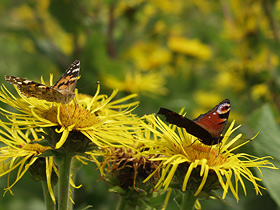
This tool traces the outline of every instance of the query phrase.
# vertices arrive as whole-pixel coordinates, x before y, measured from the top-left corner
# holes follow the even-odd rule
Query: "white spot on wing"
[[[23,83],[28,84],[32,82],[31,80],[24,80]]]
[[[78,72],[79,71],[78,67],[77,69],[75,69],[71,72]]]

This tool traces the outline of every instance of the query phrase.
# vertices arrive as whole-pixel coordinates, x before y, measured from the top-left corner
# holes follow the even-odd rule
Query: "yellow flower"
[[[230,126],[224,136],[223,140],[220,145],[215,145],[209,146],[202,143],[195,137],[189,134],[183,129],[179,128],[175,125],[171,126],[166,125],[161,119],[153,115],[150,115],[145,117],[149,124],[145,124],[146,128],[154,135],[154,140],[148,140],[143,139],[146,148],[144,153],[150,155],[155,154],[159,157],[150,159],[154,161],[161,161],[161,177],[157,183],[156,188],[162,187],[166,190],[170,187],[174,189],[179,189],[183,191],[190,191],[196,196],[205,197],[210,196],[212,191],[221,188],[223,189],[223,200],[230,189],[238,202],[238,186],[240,183],[246,195],[246,188],[243,180],[244,178],[252,183],[257,194],[261,193],[260,188],[262,188],[258,183],[261,179],[253,175],[249,168],[257,168],[260,172],[261,167],[276,169],[274,165],[267,160],[268,157],[259,158],[243,153],[235,154],[232,152],[250,141],[249,140],[236,146],[236,144],[242,135],[240,134],[231,140],[229,140],[229,136],[239,127],[233,129],[234,121]],[[153,175],[152,173],[145,181],[149,180]]]
[[[235,73],[239,71],[240,71],[241,67],[237,64],[239,63],[234,61],[230,61],[225,63],[221,66],[218,67],[219,73],[215,79],[215,83],[218,88],[219,86],[219,89],[229,89],[234,91],[239,92],[244,90],[246,86],[246,82],[242,77],[241,73]]]
[[[3,108],[0,109],[9,120],[11,124],[23,127],[32,127],[55,128],[55,141],[50,144],[56,149],[60,148],[65,142],[71,131],[71,135],[82,134],[79,138],[84,139],[84,141],[77,141],[82,144],[75,146],[80,147],[82,151],[86,150],[87,143],[87,138],[96,145],[101,146],[113,145],[114,144],[121,145],[132,138],[128,130],[133,130],[137,125],[137,119],[131,115],[132,108],[136,106],[139,102],[134,102],[123,104],[122,103],[136,96],[135,94],[113,101],[111,101],[118,92],[114,90],[111,96],[103,95],[99,95],[100,88],[99,84],[94,97],[76,93],[77,99],[67,104],[67,109],[65,104],[55,103],[48,102],[44,100],[40,100],[36,98],[27,98],[21,94],[17,88],[16,89],[20,97],[18,98],[11,94],[4,85],[2,85],[0,95],[0,101],[19,111],[19,113],[12,112]]]
[[[0,148],[0,163],[3,168],[0,173],[0,177],[9,174],[13,171],[17,169],[17,176],[15,180],[11,185],[9,180],[10,176],[8,176],[8,187],[4,189],[4,196],[8,190],[12,195],[13,193],[11,189],[23,176],[27,171],[33,169],[33,174],[31,171],[33,178],[40,177],[39,180],[45,179],[48,187],[48,193],[55,204],[55,199],[51,184],[53,172],[59,174],[53,160],[53,157],[39,157],[37,156],[48,150],[52,148],[39,144],[43,138],[39,138],[37,134],[33,129],[29,129],[24,132],[17,126],[10,128],[5,125],[1,120],[0,123],[0,128],[1,126],[0,135],[0,142],[6,145]],[[35,167],[36,173],[34,170]]]
[[[124,81],[118,79],[114,77],[110,77],[106,76],[104,79],[105,81],[105,85],[109,87],[109,88],[116,89],[130,93],[140,93],[144,95],[152,96],[154,95],[161,94],[163,95],[167,93],[167,89],[168,88],[164,87],[165,81],[165,80],[164,76],[160,73],[156,72],[145,73],[137,72],[133,73],[128,71],[125,76],[125,77]]]
[[[173,1],[171,0],[166,0],[162,1],[158,0],[153,0],[155,1],[151,1],[152,5],[157,9],[158,9],[162,12],[169,14],[176,14],[181,13],[184,8],[185,4],[186,3],[182,0]]]
[[[196,93],[195,91],[194,98],[198,105],[200,106],[195,107],[193,111],[193,116],[198,116],[202,113],[205,113],[213,107],[214,105],[219,103],[222,99],[221,95],[218,94],[213,92],[207,91],[197,91]]]
[[[187,39],[183,37],[175,36],[171,36],[168,41],[168,45],[172,51],[173,50],[175,52],[182,53],[191,56],[196,57],[203,60],[207,60],[211,58],[212,54],[212,52],[209,46],[206,45],[201,43],[199,40],[195,39],[191,40],[192,39]]]
[[[231,15],[225,15],[226,19],[224,22],[224,29],[223,36],[228,39],[231,39],[239,43],[241,43],[245,39],[249,37],[255,36],[259,31],[263,31],[263,32],[268,34],[269,28],[268,24],[262,9],[263,5],[261,1],[247,2],[249,1],[230,1],[224,4],[230,8]]]
[[[268,84],[262,83],[264,84],[259,84],[252,87],[252,91],[251,92],[252,98],[255,100],[259,100],[257,99],[263,98],[270,101],[272,98],[272,94],[270,90],[269,89]]]
[[[209,109],[211,108],[213,104],[218,104],[222,99],[222,97],[218,94],[213,92],[205,91],[196,91],[194,97],[195,97],[195,101],[201,106],[206,108]]]
[[[139,69],[143,71],[147,71],[167,65],[171,60],[171,52],[167,49],[163,47],[162,47],[157,43],[141,42],[137,42],[132,48],[127,51],[125,55],[127,60],[132,61],[134,62],[135,66]]]
[[[39,33],[40,33],[42,28],[44,28],[44,32],[43,36],[48,36],[51,42],[55,44],[62,52],[68,55],[72,54],[73,48],[71,44],[74,38],[71,34],[64,31],[51,15],[49,12],[49,8],[50,2],[46,0],[40,2],[32,6],[23,5],[12,10],[10,16],[11,17],[10,22],[12,27],[16,28],[20,28],[29,29],[31,33],[35,33],[37,38]],[[28,39],[19,42],[19,44],[22,44],[24,48],[29,52],[35,53],[34,40]],[[42,21],[38,21],[39,18]]]

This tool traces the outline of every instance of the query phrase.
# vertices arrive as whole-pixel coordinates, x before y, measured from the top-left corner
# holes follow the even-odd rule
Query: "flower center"
[[[223,155],[225,154],[220,153],[219,149],[212,146],[205,145],[201,144],[195,144],[184,148],[191,161],[193,162],[196,160],[207,159],[207,162],[209,166],[213,166],[220,165],[225,162],[227,161],[227,156]]]
[[[82,128],[85,128],[90,127],[94,125],[99,122],[99,121],[98,117],[91,113],[90,111],[78,106],[79,105],[67,105],[67,110],[65,105],[63,104],[62,104],[59,110],[57,106],[51,108],[43,113],[43,117],[48,120],[54,123],[68,127],[72,125],[74,125],[73,129],[78,130]],[[59,121],[58,118],[58,113],[59,115]]]

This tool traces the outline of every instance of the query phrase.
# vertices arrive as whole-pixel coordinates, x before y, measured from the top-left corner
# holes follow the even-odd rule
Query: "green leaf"
[[[260,131],[259,135],[253,140],[253,147],[258,156],[262,157],[265,156],[270,156],[274,158],[271,162],[278,168],[280,167],[280,155],[279,157],[280,149],[280,130],[278,125],[277,125],[273,116],[271,107],[268,105],[264,105],[252,115],[249,121],[248,125],[256,132]],[[280,205],[280,182],[279,169],[275,170],[270,169],[266,168],[261,168],[263,176],[263,184],[266,186],[267,190],[279,207]]]

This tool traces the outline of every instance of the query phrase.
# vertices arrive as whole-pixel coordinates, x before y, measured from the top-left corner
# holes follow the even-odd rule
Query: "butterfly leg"
[[[76,95],[75,93],[74,98],[74,100],[73,98],[75,105],[75,106],[79,106],[77,102],[78,102]]]
[[[208,155],[207,153],[207,158],[206,159],[208,160],[210,152],[212,148],[212,144],[210,147],[209,145]]]
[[[74,112],[75,112],[77,107],[79,107],[79,104],[77,103],[78,101],[76,97],[76,94],[74,97],[74,100],[73,100],[75,104],[75,108]]]
[[[191,144],[186,147],[188,147],[192,146],[198,139],[195,139]]]
[[[53,111],[54,107],[54,103],[53,101],[51,111]]]
[[[217,157],[219,153],[220,155],[220,153],[221,149],[220,151],[222,144],[219,144],[222,142],[218,141],[218,148],[216,156]]]
[[[68,111],[67,108],[67,104],[64,102],[67,114],[68,114],[69,119],[70,121],[70,116]]]
[[[208,159],[211,150],[213,145],[213,140],[210,146],[209,146],[209,151],[208,151],[207,159]],[[216,154],[217,155],[217,154]],[[217,156],[216,156],[217,157]]]

